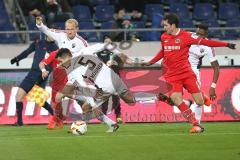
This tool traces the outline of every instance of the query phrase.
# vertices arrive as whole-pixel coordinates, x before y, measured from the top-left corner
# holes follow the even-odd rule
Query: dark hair
[[[202,23],[198,25],[197,24],[197,28],[204,29],[202,30],[208,31],[208,25],[206,23]]]
[[[55,57],[55,58],[64,57],[68,55],[68,56],[72,56],[71,51],[69,49],[65,48],[60,48],[62,49],[59,49]]]
[[[179,23],[179,18],[177,14],[173,13],[169,13],[165,15],[163,19],[163,20],[167,20],[170,25],[175,24],[178,29]]]
[[[103,42],[107,39],[111,39],[112,41],[112,38],[110,36],[106,35],[104,35],[103,38]]]

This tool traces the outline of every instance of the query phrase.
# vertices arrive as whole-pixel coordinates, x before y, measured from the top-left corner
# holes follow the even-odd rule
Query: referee
[[[23,124],[22,116],[23,106],[23,102],[22,102],[25,96],[32,88],[35,84],[39,85],[40,87],[45,88],[47,80],[47,78],[43,79],[41,70],[39,68],[39,64],[43,58],[44,59],[47,55],[47,54],[57,49],[57,47],[54,42],[53,40],[48,37],[45,39],[41,40],[37,40],[31,43],[30,46],[16,57],[12,58],[10,62],[12,64],[16,63],[18,65],[19,61],[20,61],[35,51],[32,64],[31,69],[19,86],[16,96],[16,102],[17,122],[13,125],[18,126],[22,126]],[[46,101],[43,107],[44,108],[52,115],[53,115],[53,110],[51,106]],[[51,67],[47,67],[48,70],[51,71]]]

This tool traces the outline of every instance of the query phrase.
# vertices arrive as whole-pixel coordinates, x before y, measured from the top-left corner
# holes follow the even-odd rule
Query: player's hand
[[[236,44],[230,43],[229,44],[228,42],[227,47],[231,49],[236,49]]]
[[[213,88],[211,87],[209,91],[210,99],[210,100],[214,101],[217,97],[216,95],[215,88]]]
[[[18,61],[17,57],[14,57],[14,58],[10,60],[11,65],[12,64],[16,63],[18,67],[19,65],[19,59]]]
[[[106,65],[110,67],[113,63],[114,62],[110,60],[108,61],[107,61]]]
[[[148,66],[153,65],[151,63],[142,61],[141,63],[140,61],[141,66]]]
[[[36,19],[36,23],[37,25],[41,25],[42,23],[42,17],[41,16],[37,16]]]
[[[49,73],[49,71],[43,71],[42,74],[42,78],[44,79],[48,77]]]
[[[93,110],[92,110],[95,116],[98,117],[102,115],[102,111],[98,106],[97,108],[93,108]]]

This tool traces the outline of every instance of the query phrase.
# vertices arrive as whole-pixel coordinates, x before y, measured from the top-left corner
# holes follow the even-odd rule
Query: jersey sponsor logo
[[[164,46],[164,50],[167,51],[180,50],[180,46]]]
[[[204,49],[202,47],[200,50],[200,53],[204,53]]]
[[[76,44],[74,42],[72,45],[72,48],[75,48]]]

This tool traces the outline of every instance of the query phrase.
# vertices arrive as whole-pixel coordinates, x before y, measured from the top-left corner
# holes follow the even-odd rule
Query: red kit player
[[[190,131],[192,133],[196,133],[203,132],[204,128],[199,124],[191,110],[183,101],[183,87],[190,93],[191,93],[194,100],[201,107],[204,103],[203,95],[199,87],[196,76],[193,71],[190,64],[188,59],[189,55],[189,49],[192,44],[198,44],[205,45],[211,47],[228,47],[235,50],[235,44],[225,42],[210,40],[205,39],[197,36],[187,31],[183,30],[178,27],[179,23],[179,19],[177,15],[172,13],[168,13],[164,18],[162,23],[165,31],[161,37],[161,44],[162,48],[158,54],[154,58],[148,62],[143,62],[142,65],[151,65],[155,63],[161,59],[163,59],[162,63],[164,71],[164,77],[167,82],[171,84],[172,88],[170,95],[170,97],[173,102],[179,109],[183,115],[189,122],[193,124],[193,126]]]

